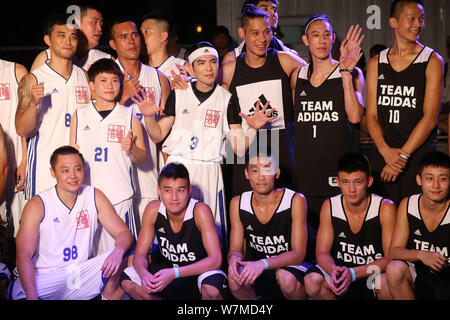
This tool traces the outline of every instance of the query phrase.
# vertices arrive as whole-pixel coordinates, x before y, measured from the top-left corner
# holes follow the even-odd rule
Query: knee
[[[391,300],[392,298],[390,291],[388,287],[386,274],[382,273],[377,276],[374,281],[374,291],[378,300]]]
[[[202,285],[201,288],[202,300],[222,300],[223,298],[221,293],[219,289],[213,286],[209,285]]]
[[[133,281],[129,280],[122,280],[120,283],[121,288],[127,293],[131,293],[130,292],[135,285],[136,285]]]
[[[325,280],[324,277],[319,274],[315,272],[314,272],[307,274],[304,279],[306,293],[310,296],[315,296],[320,293],[321,289],[322,286]]]
[[[409,270],[408,266],[402,261],[398,260],[393,260],[391,261],[390,261],[386,268],[386,273],[387,283],[391,285],[391,284],[395,284],[403,282],[408,279],[407,278]]]
[[[282,269],[278,269],[276,272],[276,279],[282,291],[285,295],[291,295],[295,293],[301,285],[300,283],[295,276],[291,273],[287,271]]]

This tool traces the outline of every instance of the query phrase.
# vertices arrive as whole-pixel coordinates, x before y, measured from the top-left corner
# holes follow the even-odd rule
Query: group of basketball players
[[[449,254],[450,238],[449,188],[450,160],[446,154],[434,151],[433,140],[437,124],[443,79],[443,60],[435,51],[417,42],[425,23],[421,0],[393,0],[389,22],[395,34],[395,43],[369,61],[366,77],[356,65],[361,58],[362,28],[351,25],[339,49],[339,62],[331,54],[336,37],[328,15],[310,16],[301,37],[310,52],[309,64],[276,38],[278,0],[245,0],[239,32],[242,43],[219,63],[219,52],[208,42],[199,42],[184,58],[170,56],[168,45],[174,33],[170,19],[163,14],[146,14],[138,26],[128,18],[118,19],[111,24],[109,44],[116,58],[97,49],[102,32],[102,14],[93,6],[82,7],[74,29],[64,15],[50,18],[43,39],[48,48],[37,56],[29,73],[21,64],[0,60],[0,104],[2,108],[0,132],[0,193],[4,198],[0,213],[16,239],[17,255],[15,272],[0,264],[0,287],[9,299],[155,299],[181,300],[202,299],[435,299],[450,298]],[[359,126],[366,126],[375,145],[370,161],[359,152]],[[144,39],[147,61],[141,62]],[[367,99],[362,95],[367,80]]]

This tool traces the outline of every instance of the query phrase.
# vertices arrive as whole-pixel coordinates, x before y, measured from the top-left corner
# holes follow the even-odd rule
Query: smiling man
[[[118,282],[121,271],[124,254],[132,242],[131,233],[116,213],[106,196],[98,189],[84,184],[84,158],[74,147],[64,146],[54,150],[50,160],[52,176],[56,179],[56,185],[34,197],[27,203],[24,209],[17,237],[17,265],[19,276],[9,285],[9,299],[18,300],[24,299],[35,300],[86,300],[91,299],[102,293],[105,299],[120,299],[123,294]],[[115,238],[115,244],[111,250],[94,258],[90,258],[94,239],[99,223]],[[103,282],[107,281],[106,288]]]
[[[373,181],[370,171],[370,166],[365,156],[358,153],[349,153],[341,157],[338,163],[338,185],[343,193],[324,201],[320,215],[320,223],[317,236],[316,255],[318,265],[310,269],[305,279],[306,292],[313,299],[374,299],[376,292],[378,299],[390,299],[389,291],[386,282],[384,273],[388,260],[387,256],[395,223],[396,208],[392,201],[367,192]],[[377,278],[372,284],[366,279],[373,274],[375,269]],[[374,288],[369,287],[375,284]]]
[[[450,158],[442,152],[429,152],[421,160],[419,170],[416,176],[416,181],[423,193],[404,198],[399,207],[394,236],[392,242],[390,255],[393,260],[389,264],[386,271],[389,288],[394,299],[406,300],[413,299],[439,299],[448,300],[450,296],[449,240],[450,228],[449,198],[450,168]]]

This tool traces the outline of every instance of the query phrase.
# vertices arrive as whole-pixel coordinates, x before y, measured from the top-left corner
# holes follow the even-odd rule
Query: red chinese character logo
[[[81,86],[76,86],[75,89],[76,103],[79,104],[85,104],[89,103],[88,95],[88,91],[87,87]]]
[[[119,125],[109,125],[108,128],[108,133],[107,140],[108,142],[117,143],[121,143],[122,141],[122,139],[125,135],[125,126]]]
[[[11,98],[10,88],[10,84],[8,83],[0,83],[0,101],[10,100]]]
[[[216,110],[207,110],[206,113],[204,125],[205,127],[216,128],[219,122],[221,114],[221,112]]]
[[[85,210],[78,213],[76,218],[77,220],[77,230],[85,229],[89,228],[88,210]]]

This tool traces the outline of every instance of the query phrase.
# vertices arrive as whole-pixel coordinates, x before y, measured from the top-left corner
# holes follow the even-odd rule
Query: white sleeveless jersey
[[[173,80],[173,77],[171,71],[173,70],[177,75],[180,74],[180,73],[176,65],[177,64],[184,66],[186,62],[185,60],[173,56],[169,56],[157,69],[165,75],[169,80]]]
[[[88,260],[91,252],[94,236],[98,225],[97,210],[95,199],[95,188],[83,184],[80,189],[75,203],[72,209],[68,208],[60,199],[54,186],[38,195],[42,201],[44,208],[44,216],[40,224],[37,245],[32,260],[34,268],[39,272],[46,272],[80,263]]]
[[[25,192],[26,199],[31,199],[31,197],[55,185],[55,180],[51,177],[50,170],[50,157],[54,150],[61,146],[69,144],[70,129],[71,117],[77,108],[86,106],[90,100],[90,91],[85,71],[73,64],[71,76],[67,80],[50,67],[47,63],[32,72],[38,84],[44,82],[44,98],[42,98],[37,110],[37,115],[36,126],[33,132],[28,136],[27,149],[27,180]]]
[[[157,189],[158,169],[157,164],[158,154],[156,144],[151,139],[147,132],[144,118],[137,105],[130,98],[125,104],[125,106],[133,108],[134,112],[140,121],[142,126],[143,135],[147,153],[147,161],[142,164],[134,164],[136,180],[136,191],[140,193],[140,198],[158,199]],[[141,64],[141,68],[138,79],[142,88],[144,89],[146,93],[152,92],[154,95],[156,105],[160,105],[162,95],[161,90],[161,86],[158,73],[156,69],[145,64]],[[116,61],[123,73],[124,70],[118,59]]]
[[[201,104],[193,91],[192,84],[189,84],[189,88],[185,90],[176,90],[175,119],[171,132],[162,147],[162,150],[172,156],[180,156],[186,159],[201,161],[216,162],[220,162],[225,154],[225,139],[230,129],[229,128],[227,117],[227,110],[231,94],[220,86],[216,85],[213,93]]]
[[[113,205],[117,204],[131,198],[134,191],[134,180],[131,160],[128,152],[122,151],[121,144],[122,138],[125,138],[132,126],[133,110],[117,103],[114,108],[106,118],[103,118],[91,102],[86,108],[82,108],[77,111],[76,143],[84,157],[87,164],[85,183],[96,187],[104,192]]]
[[[112,56],[109,54],[96,49],[90,49],[86,55],[82,57],[79,57],[75,54],[72,59],[74,64],[83,69],[86,71],[88,71],[91,65],[97,61],[103,58],[112,59]],[[45,51],[47,55],[47,60],[51,60],[51,53],[50,49],[46,49]]]
[[[8,154],[8,162],[10,167],[9,170],[15,170],[15,167],[11,168],[14,160],[14,165],[19,165],[22,158],[21,145],[21,138],[17,135],[15,125],[15,114],[18,103],[18,97],[17,93],[18,89],[18,82],[16,76],[16,64],[13,62],[6,61],[0,59],[0,123],[7,138],[5,141]]]

